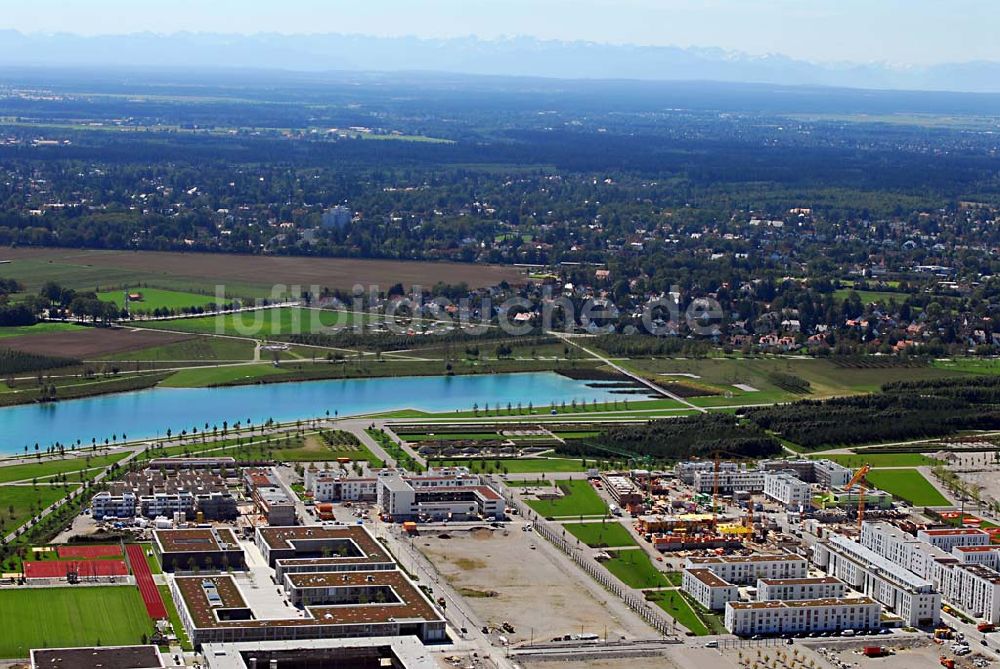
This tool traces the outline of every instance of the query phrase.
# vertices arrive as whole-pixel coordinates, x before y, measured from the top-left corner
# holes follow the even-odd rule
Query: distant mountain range
[[[742,82],[850,87],[854,88],[1000,92],[1000,62],[977,61],[921,67],[898,67],[881,64],[833,63],[816,64],[779,55],[758,56],[712,48],[688,48],[549,41],[525,37],[491,40],[474,38],[426,39],[411,37],[385,38],[359,35],[325,34],[312,35],[180,33],[165,35],[149,33],[87,37],[69,34],[25,34],[15,31],[0,31],[0,67],[20,66],[91,67],[121,66],[175,68],[246,68],[311,72],[334,71],[426,71],[490,75],[532,76],[571,79],[619,79]]]

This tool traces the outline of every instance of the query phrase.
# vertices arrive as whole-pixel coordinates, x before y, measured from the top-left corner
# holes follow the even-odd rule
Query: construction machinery
[[[844,488],[844,492],[850,492],[857,484],[859,493],[858,498],[858,531],[860,532],[864,518],[865,496],[867,489],[864,482],[866,475],[871,471],[871,467],[868,463],[859,468],[852,478]]]

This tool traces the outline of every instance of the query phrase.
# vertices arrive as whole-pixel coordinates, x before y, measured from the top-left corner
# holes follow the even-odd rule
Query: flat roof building
[[[724,580],[708,569],[685,569],[683,572],[682,589],[690,595],[705,608],[711,610],[723,610],[727,602],[739,600],[739,591],[736,586]]]
[[[759,578],[804,578],[808,571],[808,562],[800,556],[787,554],[777,555],[730,556],[712,557],[688,557],[685,561],[684,569],[708,569],[727,582],[739,585],[755,585]]]
[[[70,648],[34,649],[31,652],[31,669],[83,669],[90,668],[113,669],[164,669],[167,665],[157,646],[152,645],[133,646],[86,647]]]
[[[243,569],[245,565],[244,554],[233,531],[227,528],[195,528],[186,529],[154,530],[153,535],[153,550],[161,565],[163,571],[170,572],[178,571]]]
[[[730,602],[726,604],[725,627],[733,634],[740,636],[837,631],[878,629],[881,624],[881,605],[870,597],[854,598],[836,598],[813,600],[749,602]]]

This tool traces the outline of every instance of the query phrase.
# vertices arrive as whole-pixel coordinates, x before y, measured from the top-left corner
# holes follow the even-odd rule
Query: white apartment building
[[[957,546],[952,549],[952,554],[958,559],[961,564],[977,564],[995,569],[1000,568],[1000,545],[988,545],[984,546]]]
[[[823,487],[828,488],[842,487],[849,483],[853,475],[851,470],[837,463],[827,459],[814,461],[814,476],[815,482]]]
[[[970,615],[987,621],[994,624],[1000,623],[1000,573],[988,567],[974,564],[961,564],[953,568],[952,590],[948,595],[948,600]]]
[[[398,474],[386,475],[377,478],[377,503],[383,513],[397,521],[424,518],[438,519],[501,518],[505,515],[505,502],[503,497],[491,487],[480,483],[478,477],[470,475],[461,475],[454,477],[429,475],[404,477]]]
[[[720,494],[728,495],[738,491],[757,493],[763,492],[765,472],[761,470],[719,470],[718,475],[718,490]],[[712,470],[695,472],[694,479],[692,485],[696,492],[710,494],[715,491],[716,472]]]
[[[831,576],[841,579],[850,587],[876,600],[898,616],[909,626],[920,626],[936,624],[940,621],[941,597],[933,582],[917,575],[904,566],[881,556],[872,550],[843,536],[834,534],[827,540],[814,545],[813,562]]]
[[[846,595],[848,588],[844,582],[834,577],[813,577],[786,579],[759,579],[757,583],[757,601],[775,601],[808,600],[841,598]]]
[[[108,517],[119,518],[132,518],[136,515],[137,507],[137,497],[132,493],[126,492],[120,495],[113,495],[106,490],[95,494],[91,501],[91,512],[93,517],[98,520]]]
[[[721,610],[725,608],[727,602],[738,601],[740,592],[736,586],[722,579],[708,569],[685,569],[683,573],[682,589],[708,610]]]
[[[800,556],[784,554],[778,555],[729,556],[711,557],[686,557],[684,569],[708,569],[725,581],[739,585],[755,585],[760,578],[776,579],[803,578],[807,576],[808,562]]]
[[[764,478],[764,495],[788,507],[804,507],[810,503],[811,493],[811,486],[798,478],[790,472],[778,472],[774,473],[767,473]]]
[[[917,539],[929,544],[950,552],[956,546],[990,545],[990,535],[983,530],[972,528],[947,528],[945,529],[936,529],[918,530]]]
[[[713,472],[715,468],[715,462],[708,460],[700,460],[696,461],[687,461],[678,463],[674,468],[675,475],[684,483],[689,485],[693,484],[697,473],[702,472]],[[719,467],[720,471],[728,472],[737,471],[739,467],[736,462],[719,462]]]
[[[731,602],[726,604],[725,626],[733,634],[741,636],[811,632],[878,629],[880,625],[881,605],[870,597],[842,599],[842,598],[790,601]]]

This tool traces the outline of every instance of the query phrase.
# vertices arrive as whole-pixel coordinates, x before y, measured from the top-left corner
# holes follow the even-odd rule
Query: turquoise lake
[[[26,445],[32,453],[36,442],[43,448],[57,442],[67,445],[90,444],[94,437],[100,443],[115,434],[133,439],[163,436],[168,428],[177,433],[197,427],[200,432],[205,424],[222,427],[222,421],[258,424],[269,419],[286,421],[338,414],[342,416],[411,408],[437,412],[473,409],[474,404],[506,407],[506,403],[548,407],[550,403],[621,400],[622,395],[550,372],[489,375],[413,377],[314,381],[217,388],[161,388],[43,404],[24,405],[0,409],[0,454],[21,453]]]

